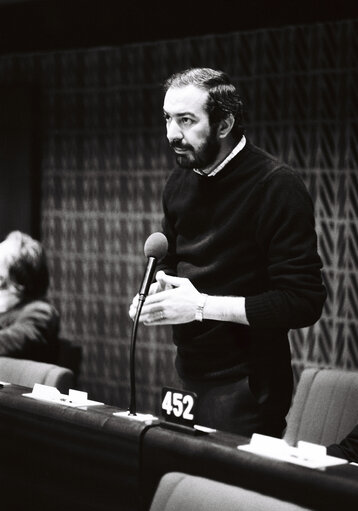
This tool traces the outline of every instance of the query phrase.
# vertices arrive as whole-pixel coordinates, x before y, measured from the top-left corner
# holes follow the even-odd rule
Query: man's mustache
[[[183,150],[187,149],[191,149],[193,148],[189,145],[183,144],[182,142],[173,140],[175,141],[170,142],[170,144],[169,144],[171,148],[175,149],[175,148]]]

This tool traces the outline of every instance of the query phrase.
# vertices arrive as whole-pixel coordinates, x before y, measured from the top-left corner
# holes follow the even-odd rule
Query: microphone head
[[[155,232],[150,235],[147,239],[144,245],[144,253],[147,258],[152,257],[157,258],[155,259],[160,259],[166,255],[168,248],[168,242],[166,236],[160,232]]]

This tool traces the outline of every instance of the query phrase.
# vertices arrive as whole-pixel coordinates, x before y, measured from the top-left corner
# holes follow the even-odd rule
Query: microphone
[[[157,261],[166,255],[168,248],[168,241],[164,234],[159,232],[155,232],[148,237],[144,246],[144,254],[148,259],[146,268],[139,291],[139,297],[138,304],[132,330],[130,357],[130,389],[131,395],[129,409],[129,415],[136,416],[135,364],[135,349],[136,337],[138,326],[139,317],[145,300],[148,294],[155,272]]]
[[[154,275],[156,267],[157,261],[165,256],[167,252],[168,248],[168,243],[167,239],[163,233],[159,232],[155,232],[148,237],[144,245],[144,253],[148,260],[146,268],[141,285],[139,292],[139,299],[144,302],[145,299],[148,294],[150,286],[152,282]]]

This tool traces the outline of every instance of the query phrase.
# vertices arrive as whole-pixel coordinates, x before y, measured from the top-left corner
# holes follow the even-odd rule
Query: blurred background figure
[[[56,358],[59,328],[59,315],[55,308],[45,299],[49,283],[49,276],[45,252],[41,244],[30,236],[19,231],[12,231],[0,245],[0,356],[6,356],[29,359],[47,362],[54,362]]]
[[[336,444],[332,444],[327,447],[327,454],[336,457],[346,459],[350,462],[358,463],[358,424],[353,429],[341,442]]]

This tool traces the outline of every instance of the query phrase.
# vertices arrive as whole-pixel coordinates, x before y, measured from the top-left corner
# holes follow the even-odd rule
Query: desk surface
[[[34,502],[34,509],[48,511],[71,509],[78,511],[135,510],[139,508],[139,470],[141,438],[148,426],[142,423],[128,419],[112,416],[120,409],[110,406],[102,405],[85,408],[75,408],[35,400],[21,395],[31,390],[20,386],[11,385],[0,388],[0,468],[2,476],[2,488],[7,488],[12,501],[17,503],[10,509],[29,509],[28,503]]]
[[[321,470],[312,469],[279,461],[238,450],[237,446],[249,443],[246,438],[219,432],[204,436],[192,436],[158,427],[147,430],[143,440],[142,454],[143,458],[142,471],[142,480],[148,503],[161,476],[166,472],[177,471],[198,475],[253,490],[317,510],[329,510],[336,511],[340,509],[358,511],[358,466],[342,465]]]
[[[222,432],[195,436],[163,428],[158,424],[151,426],[125,418],[112,416],[120,409],[111,406],[103,405],[86,408],[74,408],[37,401],[21,396],[30,389],[13,385],[0,388],[0,468],[3,476],[2,487],[7,487],[12,497],[18,498],[21,502],[34,500],[36,511],[72,509],[87,511],[95,510],[140,511],[148,507],[161,476],[169,471],[180,471],[213,479],[250,489],[299,504],[318,511],[358,510],[358,466],[343,465],[322,470],[315,470],[274,460],[238,450],[236,446],[248,443],[248,439]]]

